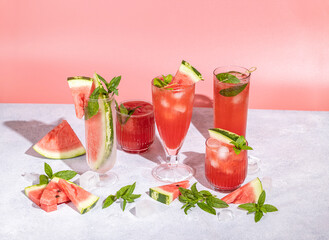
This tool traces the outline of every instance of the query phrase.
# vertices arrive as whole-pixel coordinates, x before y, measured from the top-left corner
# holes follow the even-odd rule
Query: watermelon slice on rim
[[[93,79],[88,77],[81,76],[77,76],[75,77],[71,77],[67,78],[67,81],[72,93],[75,109],[77,118],[81,119],[84,115],[84,109],[87,104],[87,100],[94,89],[93,83]]]
[[[222,198],[221,200],[225,201],[228,204],[232,203],[234,204],[255,203],[257,202],[259,197],[263,190],[262,184],[259,178],[257,178],[239,188]]]
[[[59,179],[58,183],[59,187],[67,196],[77,208],[81,214],[83,214],[87,212],[94,207],[99,199],[100,198],[96,196],[85,190],[79,186],[71,182],[67,181],[63,179]]]
[[[185,188],[189,187],[189,181],[187,180],[183,181],[170,184],[160,186],[151,188],[149,189],[149,193],[150,197],[160,202],[168,205],[177,198],[180,194],[179,187]]]
[[[190,85],[195,83],[201,80],[204,80],[200,72],[196,69],[190,64],[184,60],[183,60],[179,68],[170,85],[176,85],[174,84],[181,85]]]
[[[36,144],[33,147],[34,150],[43,156],[53,159],[64,159],[76,157],[82,155],[86,153],[85,149],[77,136],[71,127],[66,120],[64,120],[46,135]]]

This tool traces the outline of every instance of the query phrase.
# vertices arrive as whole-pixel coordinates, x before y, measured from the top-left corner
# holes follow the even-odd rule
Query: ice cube
[[[26,181],[33,183],[31,184],[35,184],[39,183],[39,174],[35,173],[30,173],[26,172],[21,175]]]
[[[248,156],[248,174],[251,175],[257,173],[260,169],[259,167],[260,159],[256,157],[252,156]]]
[[[228,159],[227,158],[229,154],[229,149],[227,147],[223,146],[222,146],[218,149],[217,154],[218,158],[222,160]]]
[[[162,98],[161,101],[161,105],[166,108],[168,108],[170,105],[168,101],[164,98]]]
[[[174,92],[173,96],[175,99],[179,99],[183,97],[184,93],[185,92]]]
[[[139,218],[144,218],[150,216],[150,215],[159,213],[165,210],[166,209],[165,207],[167,206],[160,206],[161,203],[155,202],[154,200],[150,200],[145,199],[138,201],[133,209],[130,210],[130,212],[134,215]]]
[[[234,215],[232,210],[228,209],[222,209],[221,211],[217,213],[218,220],[221,221],[226,221],[234,219]]]
[[[92,171],[88,171],[79,176],[81,177],[79,179],[80,185],[81,187],[87,190],[93,189],[94,188],[98,186],[100,182],[100,178],[98,173]]]
[[[187,108],[185,107],[187,106],[183,105],[178,104],[174,106],[174,110],[181,113],[185,113]]]
[[[234,104],[238,104],[242,101],[242,97],[241,94],[239,94],[233,97],[232,98],[232,103]]]

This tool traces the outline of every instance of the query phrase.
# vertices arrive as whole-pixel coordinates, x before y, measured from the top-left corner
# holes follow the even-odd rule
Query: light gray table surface
[[[153,201],[146,193],[150,187],[164,184],[151,177],[151,169],[163,159],[165,154],[158,136],[148,152],[141,154],[128,154],[118,149],[116,166],[111,170],[119,176],[117,183],[106,188],[97,188],[90,191],[101,198],[94,209],[81,216],[71,205],[61,204],[55,212],[47,213],[36,206],[24,195],[23,191],[26,186],[32,185],[33,181],[23,176],[25,172],[42,174],[45,161],[56,171],[71,169],[80,174],[88,170],[85,156],[66,160],[51,160],[38,155],[31,147],[64,118],[66,119],[84,144],[84,121],[76,118],[73,105],[67,104],[0,104],[0,176],[1,184],[0,193],[2,197],[0,204],[0,239],[133,239],[329,239],[329,112],[288,111],[270,110],[249,110],[247,133],[247,140],[254,150],[249,153],[261,160],[260,171],[247,176],[245,183],[257,177],[266,181],[267,203],[275,205],[280,211],[267,214],[259,223],[255,223],[252,216],[232,205],[228,208],[235,214],[233,220],[219,221],[217,217],[195,208],[187,215],[179,208],[183,205],[178,201],[174,201],[170,206],[161,205],[154,214],[141,218],[135,216],[132,212],[138,201]],[[196,170],[195,178],[191,178],[191,183],[198,182],[197,189],[211,189],[204,177],[205,140],[208,136],[207,129],[212,127],[212,109],[195,107],[190,128],[181,151],[181,160]],[[135,193],[142,193],[142,197],[127,207],[123,213],[118,203],[106,209],[101,208],[101,202],[110,194],[114,194],[118,188],[137,181]],[[222,198],[225,194],[209,190]],[[73,180],[79,180],[78,174]]]

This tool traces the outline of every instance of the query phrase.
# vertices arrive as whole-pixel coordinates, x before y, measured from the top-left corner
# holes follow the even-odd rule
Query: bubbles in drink
[[[174,91],[173,96],[175,99],[179,99],[183,97],[184,93],[185,92],[175,92]]]
[[[164,98],[162,98],[161,101],[161,105],[166,108],[168,108],[170,105],[168,101]]]
[[[232,103],[234,104],[238,104],[245,98],[240,94],[237,95],[233,97],[232,98]]]
[[[175,105],[174,108],[175,111],[182,113],[186,112],[186,108],[187,109],[185,105]]]

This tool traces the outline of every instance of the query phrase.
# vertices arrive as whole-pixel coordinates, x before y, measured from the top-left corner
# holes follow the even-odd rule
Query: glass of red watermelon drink
[[[250,81],[251,72],[255,70],[249,70],[245,68],[236,66],[229,66],[225,67],[220,67],[215,69],[213,73],[214,105],[213,104],[214,118],[214,128],[222,128],[233,132],[237,134],[245,136],[246,134],[247,119],[248,107],[249,91]]]
[[[153,105],[149,102],[137,100],[132,101],[125,101],[121,103],[116,108],[116,124],[117,140],[122,150],[131,153],[141,153],[147,151],[153,142],[154,141],[155,129],[154,116]]]
[[[152,99],[154,107],[154,112],[157,128],[169,160],[167,163],[161,164],[156,167],[152,170],[152,175],[159,180],[166,182],[176,182],[188,179],[192,177],[195,171],[190,167],[178,161],[178,154],[181,148],[189,127],[192,115],[193,105],[195,90],[195,82],[203,80],[201,74],[193,67],[185,61],[182,61],[182,63],[174,78],[170,75],[154,78],[152,81]]]
[[[244,181],[247,175],[248,159],[247,150],[253,150],[247,144],[244,137],[220,128],[215,128],[213,129],[209,129],[210,138],[206,140],[205,169],[205,175],[208,181],[214,189],[223,192],[228,192],[237,189]]]

